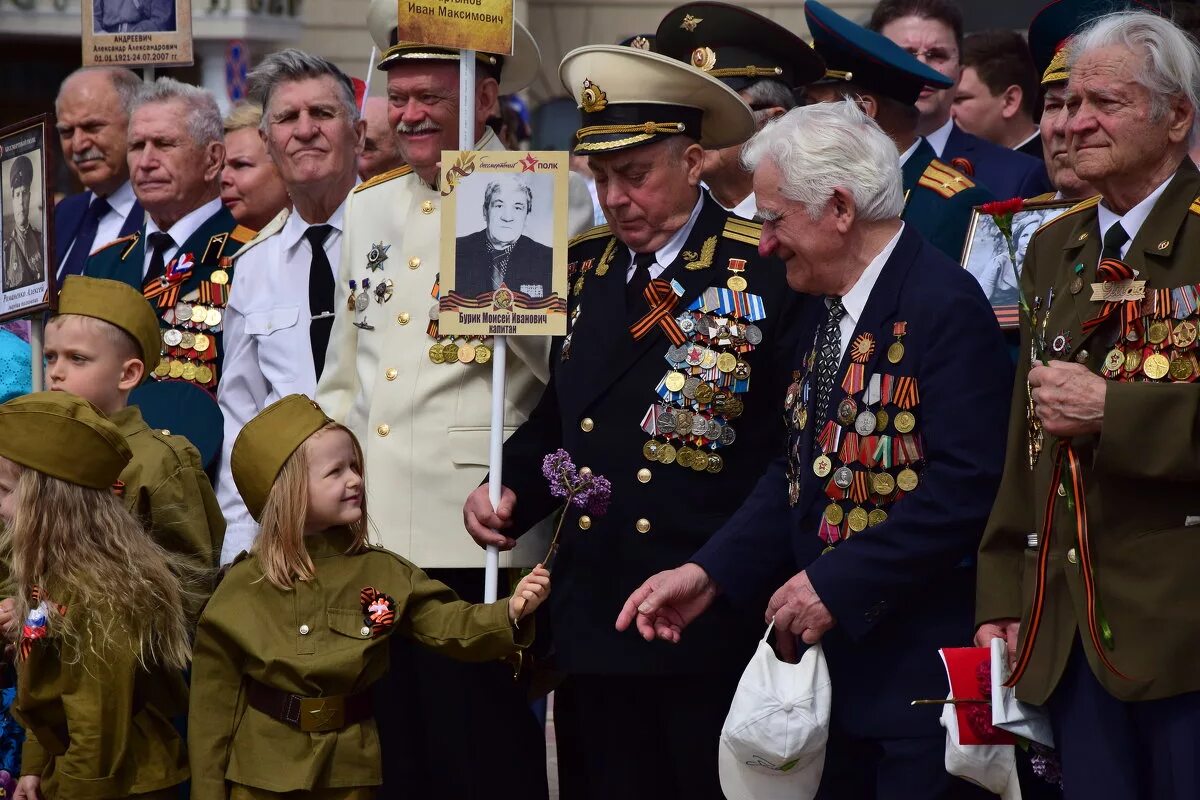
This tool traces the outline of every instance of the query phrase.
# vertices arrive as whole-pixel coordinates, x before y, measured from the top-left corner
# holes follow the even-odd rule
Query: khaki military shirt
[[[365,690],[388,670],[389,658],[388,634],[397,632],[449,656],[466,661],[489,661],[512,653],[532,641],[532,624],[524,624],[518,633],[509,622],[506,599],[488,605],[471,605],[459,600],[450,589],[395,554],[378,548],[346,556],[353,538],[346,531],[312,537],[307,543],[317,576],[285,592],[267,581],[254,554],[236,562],[218,587],[201,618],[194,649],[188,749],[195,776],[192,785],[193,800],[226,800],[226,782],[279,792],[381,784],[380,748],[375,721],[371,718],[331,732],[304,732],[247,706],[247,679],[306,697],[354,694]],[[361,594],[368,587],[394,600],[394,625],[377,633],[364,613]]]

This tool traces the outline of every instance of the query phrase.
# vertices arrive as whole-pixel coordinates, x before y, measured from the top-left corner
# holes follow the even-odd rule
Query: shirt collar
[[[856,326],[860,320],[867,303],[884,265],[894,250],[904,229],[903,221],[900,228],[890,240],[867,266],[854,285],[842,298],[842,305]]]
[[[331,226],[335,234],[341,234],[344,230],[344,212],[346,201],[344,199],[325,223],[310,223],[302,219],[298,210],[293,207],[280,233],[282,248],[290,253],[299,243],[310,226],[316,224],[327,224]]]
[[[683,248],[699,215],[704,203],[704,194],[702,191],[686,223],[660,248],[656,251],[655,256],[656,263],[665,269],[673,263]],[[636,256],[635,252],[629,247],[631,260]]]
[[[937,157],[941,158],[947,144],[949,136],[953,128],[953,118],[950,118],[944,125],[927,135],[925,138],[934,150]]]
[[[189,213],[179,220],[166,231],[175,243],[175,248],[182,248],[184,244],[203,224],[207,220],[222,208],[222,202],[218,196]],[[147,215],[146,228],[147,237],[152,233],[161,230],[149,215]]]
[[[918,136],[907,150],[902,153],[899,160],[901,167],[903,167],[909,159],[917,150],[920,146],[922,139]]]
[[[1130,241],[1134,240],[1158,200],[1174,176],[1172,175],[1140,202],[1123,215],[1119,215],[1108,208],[1102,199],[1098,206],[1098,220],[1102,239],[1113,224],[1120,222],[1128,235]]]
[[[111,208],[115,211],[123,218],[127,218],[131,212],[136,199],[130,180],[126,182],[105,198]]]
[[[1018,150],[1031,142],[1040,136],[1040,130],[1035,128],[1035,130],[1025,139],[1012,148],[1014,150]]]

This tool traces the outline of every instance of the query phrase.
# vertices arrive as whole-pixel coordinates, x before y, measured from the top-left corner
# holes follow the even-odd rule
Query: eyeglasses
[[[958,59],[958,53],[956,50],[935,47],[923,51],[910,48],[905,48],[908,53],[924,63],[931,65],[942,65]]]

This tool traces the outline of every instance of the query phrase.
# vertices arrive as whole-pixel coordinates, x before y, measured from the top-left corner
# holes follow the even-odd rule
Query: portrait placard
[[[1016,262],[1015,269],[1009,254],[1007,242],[992,216],[976,208],[973,213],[961,263],[979,282],[995,312],[1002,329],[1011,329],[1019,326],[1019,290],[1017,281],[1030,239],[1040,226],[1054,219],[1076,203],[1069,201],[1051,201],[1042,203],[1027,203],[1022,210],[1014,213],[1012,225],[1013,240],[1016,246]]]
[[[512,55],[514,30],[514,0],[398,0],[398,28],[405,32],[404,40],[440,47],[479,51],[503,55]]]
[[[82,62],[85,66],[180,66],[193,64],[191,0],[81,0]]]
[[[567,302],[568,160],[566,152],[443,151],[441,186],[442,190],[441,285],[438,329],[445,334],[476,337],[500,335],[565,335]]]
[[[41,115],[0,130],[0,322],[19,317],[31,316],[48,308],[54,274],[53,263],[49,192],[47,188],[49,116]]]

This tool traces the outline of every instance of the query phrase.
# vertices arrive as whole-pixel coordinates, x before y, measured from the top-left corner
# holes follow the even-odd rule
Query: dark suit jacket
[[[56,270],[61,270],[63,263],[72,244],[78,235],[84,215],[94,196],[91,191],[85,191],[64,197],[55,207],[53,212],[55,244]],[[139,230],[144,222],[144,210],[136,199],[119,232],[118,237],[127,236]],[[107,242],[93,242],[90,249],[94,250]]]
[[[1036,135],[1020,146],[1014,149],[1018,152],[1028,155],[1044,163],[1044,147],[1040,135]]]
[[[1017,687],[1019,698],[1040,704],[1054,691],[1076,641],[1080,640],[1095,675],[1109,693],[1125,701],[1152,700],[1200,690],[1200,590],[1195,567],[1200,561],[1197,486],[1200,481],[1200,387],[1193,374],[1181,382],[1170,375],[1154,382],[1141,372],[1108,378],[1102,434],[1072,439],[1081,463],[1096,590],[1114,638],[1107,656],[1129,679],[1111,674],[1098,660],[1089,636],[1081,569],[1068,555],[1076,547],[1074,515],[1065,502],[1057,502],[1049,548],[1044,618],[1027,671]],[[1030,368],[1029,327],[1022,322],[1017,379],[1012,399],[1008,451],[1003,480],[979,555],[978,621],[1022,617],[1022,643],[1027,633],[1039,550],[1026,547],[1026,535],[1041,530],[1052,485],[1056,439],[1047,435],[1035,469],[1030,470],[1027,457],[1026,378]],[[1021,282],[1029,302],[1055,294],[1044,328],[1048,339],[1062,333],[1073,349],[1061,355],[1099,372],[1119,333],[1116,324],[1105,324],[1084,336],[1081,324],[1097,315],[1103,303],[1090,300],[1102,247],[1095,197],[1038,230],[1027,251]],[[1131,243],[1124,260],[1147,282],[1146,294],[1200,283],[1200,171],[1186,158]],[[1170,360],[1195,358],[1196,344],[1168,336],[1162,351]],[[1135,342],[1120,341],[1117,351],[1143,350],[1145,338],[1141,333]],[[1142,308],[1137,330],[1145,331],[1154,315]],[[1071,294],[1078,264],[1083,265],[1081,291]],[[1200,322],[1194,311],[1169,325]]]
[[[789,576],[803,569],[838,624],[822,640],[833,680],[833,713],[843,729],[860,736],[939,736],[938,708],[910,709],[911,699],[945,697],[946,681],[937,648],[969,645],[972,638],[972,558],[993,500],[1004,456],[1003,425],[1013,372],[995,317],[974,278],[928,243],[908,224],[879,277],[853,335],[872,334],[876,345],[864,372],[915,377],[920,401],[913,409],[924,448],[917,489],[884,507],[887,520],[845,539],[828,552],[818,535],[829,479],[816,477],[812,398],[803,430],[790,414],[788,456],[776,460],[735,515],[692,559],[706,570],[726,595],[762,614],[770,594]],[[828,314],[822,298],[808,297],[801,309],[800,346],[792,362],[805,382],[804,365]],[[903,358],[893,365],[887,355],[896,322],[907,322]],[[830,420],[845,395],[840,382],[850,363],[848,346],[829,401]],[[800,483],[798,502],[789,508],[789,467]],[[887,406],[891,419],[883,434],[894,436],[897,407]],[[855,504],[841,501],[847,511]]]
[[[215,386],[210,390],[185,380],[162,380],[150,379],[133,391],[129,401],[139,406],[148,425],[185,436],[199,451],[206,468],[219,453],[222,436],[222,417],[215,399]],[[230,234],[238,225],[228,210],[222,207],[198,228],[179,248],[178,253],[191,253],[196,261],[190,275],[182,281],[179,294],[181,300],[198,293],[202,283],[208,281],[222,256],[233,256],[244,242]],[[122,281],[141,291],[145,252],[145,225],[126,240],[117,240],[92,255],[86,263],[84,275]],[[207,329],[206,334],[215,341],[217,358],[210,362],[219,383],[224,349],[222,332]],[[160,318],[167,311],[155,305],[163,330],[173,327]],[[233,279],[225,288],[226,299]]]
[[[507,266],[505,284],[511,291],[524,291],[534,297],[548,296],[552,291],[553,250],[522,234],[515,245]],[[492,282],[492,258],[487,248],[486,229],[456,239],[456,260],[459,266],[456,275],[455,293],[470,297],[496,289]],[[539,294],[534,287],[541,289]]]
[[[974,179],[989,188],[997,199],[1028,198],[1053,190],[1042,160],[992,143],[964,131],[954,124],[941,157],[945,163],[955,166],[954,159],[963,158],[969,162],[974,172]]]
[[[570,331],[571,343],[564,361],[562,340],[556,340],[551,352],[552,377],[542,398],[527,420],[505,443],[503,480],[517,495],[515,530],[520,533],[561,506],[541,474],[542,457],[560,447],[612,483],[613,504],[606,515],[592,518],[589,530],[580,530],[580,510],[568,510],[554,571],[558,577],[550,604],[551,631],[559,665],[570,673],[671,674],[741,671],[763,632],[761,609],[741,612],[724,602],[699,621],[679,645],[643,641],[633,630],[618,634],[613,625],[626,597],[650,575],[683,562],[736,510],[770,460],[782,451],[779,416],[790,373],[789,354],[793,352],[796,296],[786,285],[784,267],[778,260],[759,257],[755,243],[760,225],[734,217],[706,195],[704,206],[679,257],[660,278],[678,281],[685,291],[674,308],[678,315],[709,287],[725,287],[730,259],[744,259],[748,291],[763,298],[762,343],[744,357],[752,367],[743,415],[731,422],[737,441],[716,451],[724,460],[724,469],[716,474],[646,460],[642,448],[651,437],[640,428],[643,417],[659,398],[655,390],[670,368],[664,356],[671,343],[658,327],[636,342],[629,331],[625,295],[629,250],[602,226],[570,248],[569,261],[583,275],[581,292],[572,291],[571,312],[580,312]],[[703,263],[708,241],[714,249],[709,265],[687,270]],[[599,265],[610,247],[613,258],[605,271]],[[649,532],[638,533],[637,520],[649,522]],[[637,479],[642,468],[651,471],[648,483]]]

